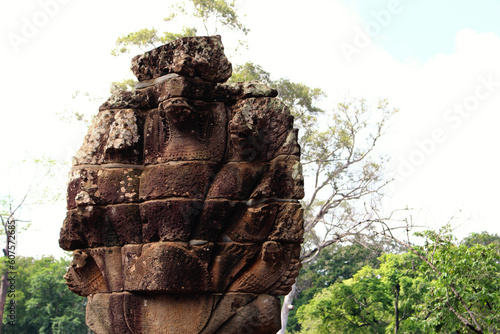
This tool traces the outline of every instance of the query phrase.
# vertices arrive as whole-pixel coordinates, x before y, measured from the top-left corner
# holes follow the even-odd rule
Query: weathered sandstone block
[[[220,37],[198,37],[196,38],[182,38],[135,57],[132,61],[132,70],[140,82],[143,81],[157,78],[170,73],[176,73],[188,77],[198,77],[204,80],[212,82],[224,82],[232,75],[232,66],[224,54],[222,43]]]
[[[149,112],[146,119],[145,162],[149,164],[173,161],[183,161],[202,160],[220,162],[224,154],[226,139],[226,113],[224,104],[215,102],[211,103],[189,100],[182,98],[176,98],[161,102],[158,109]]]
[[[142,164],[143,156],[143,137],[141,134],[143,131],[143,120],[142,111],[135,109],[119,109],[115,110],[101,110],[93,121],[89,132],[85,139],[86,145],[82,146],[73,159],[73,165],[95,165],[109,163],[136,164]]]
[[[196,333],[205,334],[216,333],[267,334],[276,332],[280,329],[279,314],[279,299],[270,295],[240,294],[189,295],[164,294],[144,296],[126,292],[114,294],[98,294],[89,296],[87,306],[87,325],[97,333],[116,334],[154,333],[176,334],[181,333]],[[185,321],[188,316],[189,321]]]
[[[204,199],[209,188],[210,183],[216,173],[217,164],[206,162],[183,162],[181,163],[172,163],[152,166],[145,169],[141,175],[140,190],[140,197],[141,201],[172,197],[183,197],[193,199]]]
[[[68,186],[67,201],[68,209],[87,206],[137,202],[139,198],[139,186],[142,169],[122,168],[93,168],[73,169],[70,174],[70,178]]]
[[[194,226],[198,221],[203,205],[202,200],[163,200],[159,201],[148,201],[141,204],[141,214],[143,225],[142,233],[144,242],[167,241],[181,241],[188,242]]]

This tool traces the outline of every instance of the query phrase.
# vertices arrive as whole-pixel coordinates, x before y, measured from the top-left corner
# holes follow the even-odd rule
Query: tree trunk
[[[7,272],[3,272],[0,284],[0,319],[3,319],[6,298],[9,284],[8,283],[8,279]],[[0,332],[1,334],[2,325],[2,321],[0,321]]]
[[[5,303],[9,286],[8,277],[8,268],[6,264],[5,267],[2,273],[0,284],[0,332],[1,334],[2,326],[2,321],[4,313],[5,307]]]
[[[395,317],[395,326],[394,333],[397,334],[399,330],[399,309],[398,304],[400,292],[400,285],[398,284],[396,284],[395,289],[395,299],[394,303]]]
[[[281,312],[281,323],[282,327],[278,333],[276,334],[285,334],[289,313],[291,309],[292,303],[295,296],[296,290],[296,284],[297,283],[293,284],[292,288],[288,295],[285,296],[282,307]]]
[[[5,234],[5,246],[2,250],[3,254],[1,257],[5,259],[4,266],[0,282],[0,334],[2,330],[3,318],[5,307],[6,299],[9,287],[9,282],[8,278],[9,270],[9,266],[7,262],[9,254],[9,241],[10,239],[9,226],[14,224],[15,227],[15,219],[13,218],[13,214],[12,212],[6,222],[2,216],[1,221],[2,228]]]

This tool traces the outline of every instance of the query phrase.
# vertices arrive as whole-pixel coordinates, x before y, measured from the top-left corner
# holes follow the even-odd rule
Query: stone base
[[[241,293],[184,295],[164,294],[152,296],[135,294],[124,292],[122,293],[100,293],[89,296],[86,311],[86,322],[89,327],[98,334],[224,334],[275,334],[280,328],[280,303],[277,297],[264,294],[260,295]]]

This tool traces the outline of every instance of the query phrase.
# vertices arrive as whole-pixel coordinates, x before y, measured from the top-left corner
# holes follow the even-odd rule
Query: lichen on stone
[[[114,121],[111,125],[109,130],[109,134],[105,148],[106,149],[112,148],[117,149],[121,149],[132,146],[139,141],[139,136],[136,116],[133,110],[127,109],[125,110],[119,110],[115,115]]]

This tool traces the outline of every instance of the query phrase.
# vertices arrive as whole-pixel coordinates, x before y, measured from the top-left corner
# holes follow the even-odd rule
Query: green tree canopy
[[[335,284],[320,291],[309,303],[298,310],[298,314],[302,327],[301,334],[316,333],[384,333],[390,319],[391,298],[388,287],[378,276],[375,269],[369,266],[365,266],[355,274],[353,278]]]
[[[419,234],[426,238],[425,246],[412,248],[425,260],[421,270],[430,282],[429,290],[424,296],[424,301],[419,307],[420,317],[426,319],[424,328],[430,332],[487,333],[496,333],[500,328],[500,260],[500,253],[496,243],[485,245],[477,243],[469,247],[465,244],[457,245],[448,225],[438,232],[428,231]]]
[[[52,257],[44,257],[40,259],[18,256],[16,260],[17,273],[15,284],[15,291],[16,313],[15,325],[9,324],[8,311],[4,315],[2,333],[11,334],[31,334],[35,333],[46,334],[66,334],[70,333],[81,334],[87,333],[88,329],[85,323],[85,309],[86,299],[75,294],[68,290],[63,277],[69,265],[69,259],[61,259],[57,260]]]
[[[327,288],[320,290],[308,304],[299,308],[297,315],[302,329],[297,333],[389,333],[399,331],[411,333],[423,333],[420,323],[412,318],[415,313],[415,306],[420,304],[422,291],[425,290],[425,282],[420,276],[418,270],[422,261],[412,253],[393,254],[385,253],[378,258],[379,268],[375,268],[369,265],[360,268],[351,278],[344,280],[339,280]]]
[[[326,288],[319,290],[307,304],[299,308],[297,315],[302,333],[498,333],[500,328],[500,255],[496,242],[492,242],[487,245],[476,243],[469,247],[463,243],[457,244],[448,225],[439,231],[427,231],[416,234],[424,238],[424,246],[406,245],[408,252],[400,254],[386,253],[379,257],[380,264],[378,268],[366,266],[359,270],[351,279],[338,281]]]
[[[496,247],[500,247],[500,236],[497,234],[491,234],[485,231],[484,231],[480,233],[472,233],[461,241],[461,244],[465,245],[465,246],[470,248],[471,247],[478,244],[486,246],[492,244],[494,244],[498,246]]]
[[[296,316],[297,310],[303,305],[307,304],[314,296],[317,293],[323,289],[343,280],[349,279],[362,268],[367,265],[376,268],[380,265],[378,258],[381,254],[381,247],[378,245],[370,245],[370,248],[362,246],[358,244],[349,244],[347,245],[335,244],[320,253],[314,261],[304,264],[297,281],[297,296],[293,303],[294,308],[290,313],[287,326],[287,331],[292,332],[299,332],[301,327]]]

